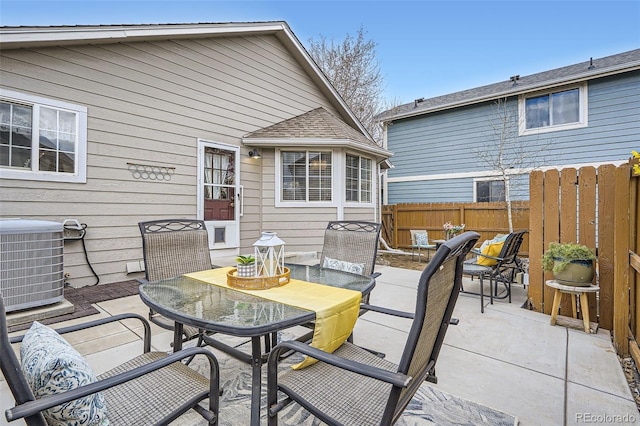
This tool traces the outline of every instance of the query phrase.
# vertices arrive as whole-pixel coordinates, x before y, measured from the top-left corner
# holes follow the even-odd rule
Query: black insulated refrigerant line
[[[87,224],[84,223],[80,224],[75,218],[70,220],[65,220],[63,223],[64,232],[63,236],[64,240],[80,240],[82,243],[85,258],[88,266],[95,277],[97,281],[93,285],[99,285],[100,279],[97,273],[96,273],[89,260],[84,238],[86,233]]]

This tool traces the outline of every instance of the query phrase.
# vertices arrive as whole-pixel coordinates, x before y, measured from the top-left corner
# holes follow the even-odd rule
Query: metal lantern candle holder
[[[273,276],[285,274],[284,259],[284,241],[277,237],[276,232],[262,232],[262,236],[253,244],[255,252],[256,264],[256,276]]]

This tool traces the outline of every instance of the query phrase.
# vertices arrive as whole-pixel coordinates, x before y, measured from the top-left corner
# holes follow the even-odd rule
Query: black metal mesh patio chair
[[[374,272],[381,227],[381,223],[358,221],[330,221],[325,231],[322,251],[320,257],[320,266],[324,268],[338,269],[349,272],[375,277],[381,274]]]
[[[369,306],[370,310],[412,319],[412,323],[399,364],[395,364],[379,357],[366,350],[347,342],[331,354],[297,341],[288,341],[278,344],[269,355],[267,382],[267,404],[269,425],[277,425],[278,413],[292,402],[296,402],[322,421],[331,425],[390,425],[397,421],[418,389],[425,380],[435,381],[435,366],[460,289],[463,259],[479,238],[479,233],[466,232],[442,244],[424,270],[419,280],[416,307],[413,313],[401,312],[386,308]],[[318,362],[303,369],[294,370],[289,367],[279,369],[280,352],[293,350],[315,358]]]
[[[56,420],[61,423],[73,424],[83,412],[102,419],[106,417],[111,425],[167,424],[192,409],[202,415],[208,424],[217,424],[219,403],[219,374],[218,363],[212,352],[200,347],[190,348],[168,355],[163,352],[150,352],[151,338],[150,325],[146,319],[136,314],[121,314],[59,329],[55,331],[45,326],[36,324],[23,336],[9,338],[4,303],[0,295],[0,367],[15,400],[15,406],[5,410],[5,417],[9,422],[23,418],[28,425],[47,425],[47,418]],[[143,353],[115,368],[95,377],[82,357],[60,335],[125,319],[135,319],[141,321],[144,327]],[[210,364],[211,373],[208,379],[180,361],[194,356],[206,356]],[[21,342],[25,358],[20,362],[11,344]],[[201,405],[207,398],[209,404]]]
[[[209,251],[208,234],[204,221],[191,219],[165,219],[138,223],[142,238],[146,281],[156,281],[202,270],[211,269],[212,265]],[[174,322],[150,309],[148,320],[167,330],[174,330]],[[202,345],[203,333],[198,328],[185,325],[183,329],[184,342],[199,337],[198,347]]]
[[[380,223],[361,221],[330,221],[325,231],[322,250],[320,256],[320,266],[324,268],[335,269],[376,278],[382,274],[374,271],[375,267],[381,227]],[[300,341],[310,341],[313,332],[299,338]],[[363,299],[363,303],[369,303],[369,293]],[[361,309],[360,315],[366,313],[367,309]],[[353,342],[353,335],[348,339]],[[313,327],[313,324],[308,324],[307,327]]]
[[[508,234],[498,255],[484,254],[478,249],[472,249],[471,251],[476,257],[466,260],[463,266],[463,275],[479,278],[480,292],[475,292],[460,290],[464,293],[480,295],[481,307],[481,312],[484,313],[484,279],[489,279],[489,289],[490,303],[493,304],[494,298],[501,299],[507,298],[511,303],[511,285],[515,280],[516,272],[524,272],[520,264],[517,256],[525,234],[527,230],[521,230]],[[477,263],[480,256],[490,261],[491,265],[482,265]],[[500,283],[504,285],[504,293],[498,293],[498,286]]]

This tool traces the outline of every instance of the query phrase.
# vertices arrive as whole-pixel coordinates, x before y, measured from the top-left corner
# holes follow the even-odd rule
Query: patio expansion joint
[[[490,359],[496,362],[522,369],[523,370],[538,374],[554,379],[558,380],[562,380],[565,384],[565,401],[566,399],[566,386],[567,378],[566,365],[565,368],[564,377],[558,377],[558,376],[541,371],[512,362],[507,361],[492,357],[476,351],[471,350],[444,342],[443,345],[452,348],[468,353],[476,355],[480,357]]]
[[[580,383],[573,381],[567,381],[567,384],[571,384],[582,388],[592,390],[597,392],[601,394],[603,394],[617,398],[624,401],[627,401],[635,403],[635,401],[632,397],[628,398],[611,392],[590,386]]]
[[[565,355],[564,378],[563,401],[563,424],[567,426],[568,412],[568,375],[569,353],[569,329],[565,327]]]
[[[144,329],[142,328],[140,333],[139,333],[134,329],[127,325],[126,322],[128,320],[118,320],[120,321],[116,321],[121,325],[127,330],[132,333],[140,339],[143,340],[144,338]],[[98,302],[95,305],[98,310],[112,317],[118,314],[118,312],[113,313],[108,310]],[[128,319],[134,321],[136,320],[130,319]]]

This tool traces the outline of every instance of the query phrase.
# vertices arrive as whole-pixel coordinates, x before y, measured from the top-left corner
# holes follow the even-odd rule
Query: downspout
[[[384,173],[381,168],[380,164],[378,162],[377,167],[377,173],[378,177],[377,181],[378,185],[378,189],[377,202],[375,203],[375,207],[374,216],[377,221],[381,223],[382,221],[381,213],[382,209],[381,207],[383,202],[382,197],[383,192],[382,189],[382,180]]]
[[[382,170],[381,166],[382,162],[377,165],[378,167],[378,203],[376,203],[378,210],[379,217],[378,219],[380,223],[382,223],[382,219],[381,215],[382,207],[385,203],[385,199],[383,199],[383,193],[385,198],[389,197],[386,188],[387,184],[384,178],[388,172],[386,170]],[[386,121],[382,121],[382,146],[384,149],[388,149],[388,138],[387,140],[388,125]]]
[[[264,191],[263,190],[263,179],[264,181],[263,165],[265,160],[264,156],[266,155],[266,148],[263,152],[263,158],[259,160],[259,197],[258,195],[259,201],[259,207],[258,211],[259,219],[258,221],[259,225],[259,230],[260,232],[264,230],[263,225],[263,205],[264,201],[263,196]],[[275,158],[277,154],[275,148],[273,150],[274,155],[273,160],[274,168],[276,163]],[[279,195],[275,193],[275,197],[278,197]]]

